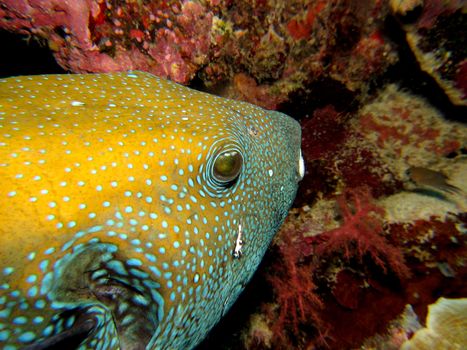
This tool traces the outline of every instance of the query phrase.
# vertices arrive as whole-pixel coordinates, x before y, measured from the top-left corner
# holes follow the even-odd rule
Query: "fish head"
[[[300,148],[300,126],[295,120],[281,113],[195,91],[141,72],[90,75],[43,76],[4,79],[0,88],[0,109],[3,126],[0,175],[2,181],[0,208],[0,232],[3,244],[0,248],[1,276],[0,344],[35,349],[61,346],[71,341],[84,348],[194,348],[227,311],[251,277],[291,206],[304,171]]]

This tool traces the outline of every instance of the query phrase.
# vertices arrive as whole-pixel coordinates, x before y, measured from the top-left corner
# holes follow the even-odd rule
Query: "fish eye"
[[[221,151],[216,157],[214,161],[213,168],[213,175],[216,180],[223,183],[233,182],[239,175],[241,171],[243,163],[243,158],[240,152],[236,150]]]

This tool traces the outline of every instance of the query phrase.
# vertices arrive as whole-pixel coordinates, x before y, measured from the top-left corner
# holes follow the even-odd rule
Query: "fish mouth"
[[[298,177],[299,175],[298,181],[301,181],[303,178],[305,174],[305,164],[301,149],[300,149],[298,165]]]

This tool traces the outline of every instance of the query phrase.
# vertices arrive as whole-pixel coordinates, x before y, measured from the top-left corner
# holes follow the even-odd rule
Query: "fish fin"
[[[442,189],[446,192],[451,194],[454,195],[454,194],[461,195],[463,194],[463,191],[459,188],[453,185],[446,183],[446,184]]]
[[[94,331],[85,338],[82,345],[92,348],[104,344],[111,349],[120,347],[128,350],[145,349],[158,328],[163,310],[163,299],[158,292],[160,285],[152,279],[155,277],[138,266],[133,266],[130,260],[125,258],[115,245],[100,242],[80,246],[56,264],[54,276],[49,296],[62,311],[53,316],[64,320],[55,328],[55,333],[64,332],[63,326],[68,318],[67,313],[78,319],[78,314],[92,315],[98,321]]]
[[[33,344],[27,346],[22,350],[47,350],[72,349],[76,349],[89,335],[97,326],[96,320],[92,317],[83,317],[76,321],[72,327],[56,334],[52,335]]]

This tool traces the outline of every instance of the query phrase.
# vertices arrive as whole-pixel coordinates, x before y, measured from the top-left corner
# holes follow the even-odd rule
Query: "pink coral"
[[[104,72],[139,69],[183,83],[188,83],[200,67],[207,62],[211,38],[210,34],[213,15],[206,7],[196,1],[174,1],[170,6],[165,2],[155,2],[84,0],[69,1],[51,0],[4,0],[0,12],[0,28],[27,34],[33,34],[46,39],[59,64],[66,69],[76,72]]]
[[[387,67],[394,62],[394,46],[382,39],[374,40],[374,33],[381,29],[387,8],[373,1],[301,0],[282,6],[270,1],[217,1],[181,0],[160,1],[100,0],[3,0],[0,9],[0,28],[41,38],[47,42],[59,64],[65,69],[75,72],[97,72],[140,69],[187,85],[197,74],[207,88],[230,97],[242,99],[271,108],[278,108],[296,93],[303,93],[309,96],[322,92],[320,88],[313,87],[317,82],[328,81],[327,94],[336,95],[333,86],[338,85],[354,94],[364,90],[372,78],[384,72]]]

